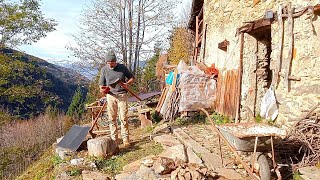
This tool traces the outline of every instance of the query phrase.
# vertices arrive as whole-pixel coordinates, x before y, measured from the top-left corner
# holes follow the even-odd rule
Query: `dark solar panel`
[[[83,126],[73,125],[71,128],[57,145],[57,146],[62,148],[71,150],[72,151],[76,151],[79,147],[87,135],[90,129],[90,127],[88,126]]]

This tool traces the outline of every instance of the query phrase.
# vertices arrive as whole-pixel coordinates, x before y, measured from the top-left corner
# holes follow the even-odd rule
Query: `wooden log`
[[[241,97],[241,87],[242,81],[243,65],[243,59],[244,43],[244,33],[241,33],[240,36],[240,52],[239,69],[238,67],[239,75],[238,86],[239,90],[237,96],[236,114],[235,123],[239,123],[240,122],[239,118],[240,120],[240,113]]]
[[[253,115],[255,118],[256,107],[258,91],[258,78],[257,74],[258,64],[258,40],[256,40],[255,49],[255,58],[254,56],[255,60],[254,58],[255,64],[255,71],[254,76],[255,76],[253,80],[254,82],[253,81],[254,89],[254,96],[253,101],[254,99],[253,105],[252,112],[253,110]]]
[[[199,21],[199,17],[197,15],[196,18],[196,26],[195,41],[195,46],[194,55],[193,62],[191,62],[191,65],[194,65],[197,61],[198,47],[199,29],[199,23],[198,25]]]
[[[203,61],[205,63],[204,59],[205,60],[206,45],[206,40],[207,28],[207,24],[204,25],[203,39],[201,47],[202,51],[202,57],[201,55],[202,59],[202,63]]]
[[[285,67],[285,74],[283,83],[284,87],[285,88],[289,90],[289,79],[288,77],[290,73],[290,69],[291,63],[293,56],[293,13],[292,4],[290,1],[287,6],[288,12],[288,31],[289,41],[288,39],[289,47],[288,58],[285,62],[284,69]]]
[[[277,61],[274,74],[273,81],[272,83],[274,87],[277,87],[279,77],[279,73],[281,69],[282,56],[283,44],[283,38],[284,30],[282,16],[282,5],[279,5],[277,13],[278,17],[278,30],[279,36],[278,41],[279,39],[278,46],[278,54]]]

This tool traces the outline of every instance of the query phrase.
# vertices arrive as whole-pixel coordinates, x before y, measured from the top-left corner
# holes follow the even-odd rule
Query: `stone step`
[[[192,138],[180,128],[175,128],[177,129],[173,129],[173,133],[186,147],[187,148],[192,148],[193,151],[199,156],[200,156],[204,163],[208,168],[213,170],[219,174],[219,175],[227,178],[228,179],[242,179],[241,175],[233,169],[228,169],[223,167],[222,164],[221,158],[216,154],[212,153]]]
[[[177,128],[173,130],[174,135],[176,135],[179,140],[187,147],[185,148],[191,147],[194,152],[199,155],[200,155],[200,157],[204,162],[204,163],[208,168],[212,169],[221,168],[222,166],[220,157],[215,154],[211,153],[210,151],[194,140],[186,133],[180,128]]]

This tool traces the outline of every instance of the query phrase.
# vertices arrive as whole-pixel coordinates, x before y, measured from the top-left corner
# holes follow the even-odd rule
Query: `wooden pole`
[[[283,37],[284,31],[282,15],[282,5],[279,5],[277,13],[278,19],[278,34],[279,32],[278,39],[278,57],[276,65],[274,74],[273,81],[272,83],[275,88],[277,87],[279,76],[279,74],[281,70],[282,55],[283,45]]]
[[[198,46],[199,41],[198,43],[199,35],[199,23],[198,25],[199,21],[199,17],[197,15],[196,18],[196,25],[195,40],[195,45],[194,58],[193,60],[195,60],[190,64],[193,65],[197,62]]]
[[[291,2],[289,2],[287,6],[288,12],[288,34],[289,38],[288,42],[289,46],[288,58],[285,62],[285,75],[283,83],[284,87],[285,88],[289,90],[289,77],[288,79],[290,72],[290,67],[293,56],[293,11]]]
[[[239,78],[238,81],[238,95],[237,99],[236,114],[235,123],[239,123],[240,121],[240,113],[241,97],[241,87],[242,81],[243,65],[243,58],[244,42],[244,34],[245,33],[241,32],[240,37],[240,56],[238,72],[239,76],[237,77]]]

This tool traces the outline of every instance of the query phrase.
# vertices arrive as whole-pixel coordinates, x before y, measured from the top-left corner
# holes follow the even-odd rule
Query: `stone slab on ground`
[[[242,179],[242,176],[237,172],[233,169],[221,168],[219,168],[215,170],[219,176],[222,176],[226,178],[227,179],[234,180],[238,180]]]
[[[153,135],[158,134],[165,133],[166,134],[170,133],[170,126],[166,123],[163,124],[159,126],[156,126],[152,133]]]
[[[169,147],[175,146],[181,144],[179,140],[175,139],[175,137],[169,134],[162,134],[164,135],[157,136],[153,138],[154,141],[161,144],[164,149],[165,147],[165,149]]]
[[[129,173],[130,174],[134,172],[138,171],[142,163],[143,164],[146,166],[148,166],[147,162],[148,163],[149,161],[152,167],[153,163],[157,158],[155,155],[150,155],[148,156],[143,158],[135,161],[131,163],[126,165],[123,167],[123,171],[121,172],[125,173]]]
[[[140,180],[148,180],[157,179],[157,175],[154,171],[154,170],[150,168],[143,165],[141,165],[139,169],[135,174],[136,178]]]
[[[178,145],[168,148],[162,152],[162,153],[157,156],[162,157],[170,158],[174,160],[179,159],[183,161],[183,162],[187,162],[187,159],[185,149],[183,144],[179,144],[181,145]]]
[[[120,173],[122,174],[117,174],[115,177],[116,180],[127,180],[136,178],[135,173],[131,174],[132,173]]]
[[[201,165],[203,162],[200,157],[198,157],[194,151],[193,151],[191,147],[187,147],[187,153],[188,159],[188,163],[192,163]]]
[[[305,167],[299,168],[299,172],[303,175],[300,176],[305,180],[311,180],[320,179],[320,168],[313,166],[309,167]]]
[[[180,128],[177,128],[173,130],[174,135],[176,135],[179,140],[187,147],[191,147],[195,153],[200,155],[202,160],[203,160],[205,165],[209,168],[214,170],[214,169],[222,167],[221,160],[219,156],[210,152],[210,151],[194,140]]]
[[[83,180],[111,180],[111,177],[110,177],[106,174],[101,173],[97,172],[84,170],[83,172],[82,170],[82,176]]]

